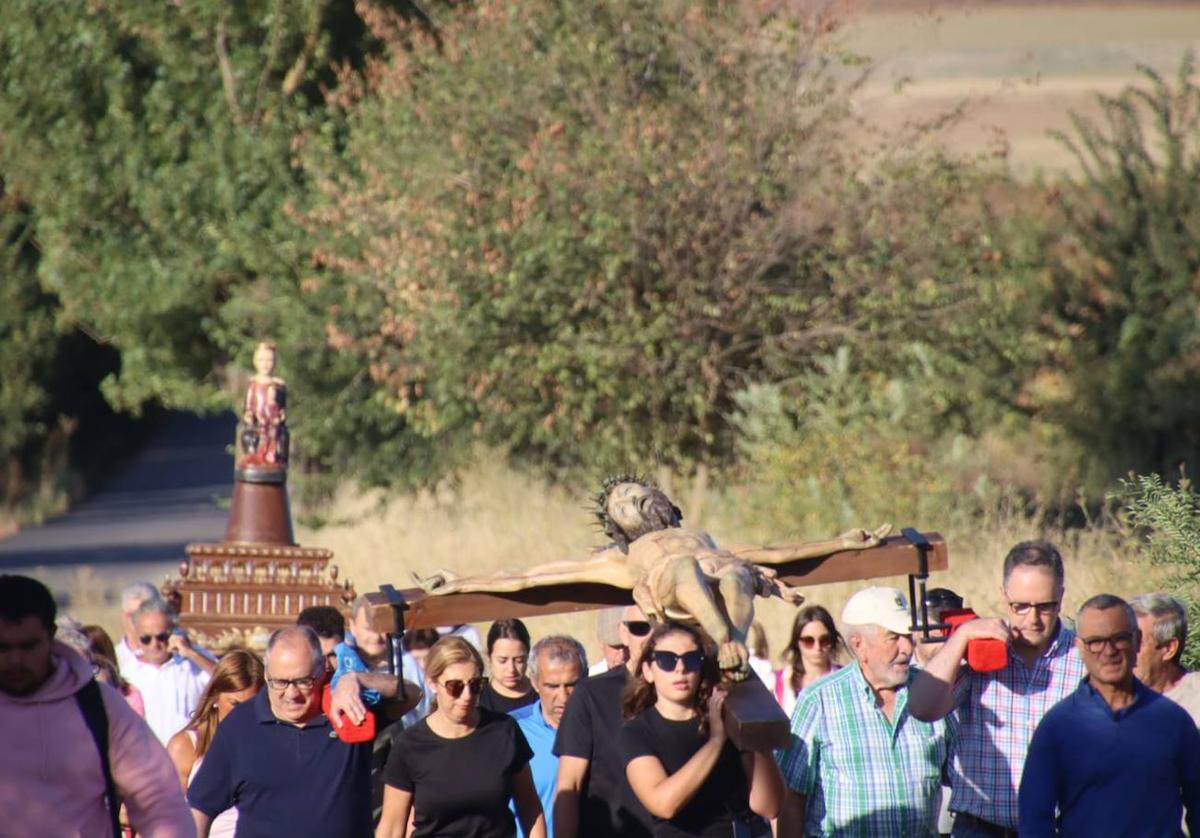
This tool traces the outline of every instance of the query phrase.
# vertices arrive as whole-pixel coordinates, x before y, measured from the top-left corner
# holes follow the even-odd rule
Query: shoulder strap
[[[112,774],[108,751],[109,739],[109,728],[107,715],[98,682],[93,678],[76,693],[75,697],[88,728],[99,753],[105,786],[105,792],[114,838],[120,838],[121,832],[119,821],[119,804]]]

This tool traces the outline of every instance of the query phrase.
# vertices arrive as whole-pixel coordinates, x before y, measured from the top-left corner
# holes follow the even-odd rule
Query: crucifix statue
[[[870,532],[858,528],[827,540],[763,546],[719,547],[707,532],[682,527],[682,514],[665,493],[641,477],[622,475],[607,479],[596,498],[596,513],[611,544],[594,549],[585,559],[556,561],[518,572],[505,571],[461,577],[443,569],[427,577],[414,577],[423,590],[432,596],[476,592],[514,592],[547,585],[579,583],[599,583],[627,589],[650,620],[693,619],[718,643],[720,668],[733,680],[742,680],[749,674],[749,656],[745,640],[754,616],[754,596],[776,596],[796,605],[804,599],[798,591],[780,580],[771,565],[874,547],[892,530],[889,524]]]

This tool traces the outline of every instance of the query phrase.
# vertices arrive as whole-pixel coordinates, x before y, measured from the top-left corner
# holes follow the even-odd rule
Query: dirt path
[[[122,587],[141,578],[161,583],[164,574],[175,572],[188,542],[219,540],[224,531],[232,482],[232,462],[225,449],[234,438],[235,419],[230,415],[207,419],[180,413],[168,420],[122,470],[112,476],[98,491],[62,517],[39,527],[24,530],[0,543],[0,572],[32,575],[49,585],[65,608],[81,620],[110,625],[118,617],[114,600]]]

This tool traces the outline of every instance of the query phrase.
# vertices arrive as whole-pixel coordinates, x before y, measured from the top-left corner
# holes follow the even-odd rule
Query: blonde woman
[[[477,706],[484,684],[483,661],[478,651],[460,636],[445,636],[432,646],[427,659],[426,676],[430,690],[435,694],[434,707],[424,719],[400,734],[386,764],[383,810],[375,838],[403,838],[411,812],[415,809],[413,838],[468,836],[483,838],[514,838],[517,826],[507,804],[513,799],[523,832],[531,838],[546,838],[545,822],[528,763],[533,753],[513,718]]]
[[[217,727],[236,706],[255,697],[264,685],[264,666],[257,656],[247,650],[233,650],[221,658],[188,724],[168,741],[167,749],[175,765],[185,794],[215,735]],[[210,838],[231,838],[236,831],[237,812],[235,808],[221,813],[213,822],[209,834]]]

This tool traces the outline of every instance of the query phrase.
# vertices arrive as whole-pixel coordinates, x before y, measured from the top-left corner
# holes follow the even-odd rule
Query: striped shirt
[[[897,690],[892,723],[876,705],[875,697],[856,662],[815,683],[800,694],[791,720],[791,743],[776,756],[788,787],[807,798],[804,836],[936,836],[940,777],[949,752],[946,722],[924,723],[912,717],[907,710],[907,689]]]
[[[1008,666],[995,672],[977,673],[963,666],[956,681],[954,718],[955,742],[950,780],[952,792],[950,810],[969,814],[1015,831],[1019,823],[1017,794],[1029,746],[1038,723],[1055,704],[1074,693],[1087,671],[1075,647],[1075,633],[1062,624],[1058,633],[1045,652],[1030,667],[1010,651]]]

